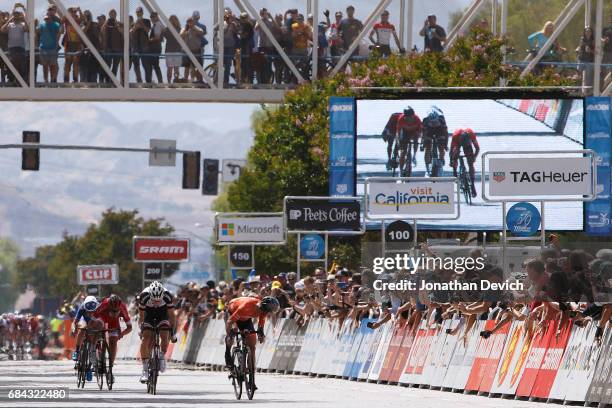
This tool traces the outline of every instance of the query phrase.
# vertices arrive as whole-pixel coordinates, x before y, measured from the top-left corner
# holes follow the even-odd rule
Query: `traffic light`
[[[27,171],[39,171],[40,159],[40,150],[37,148],[22,148],[22,170]],[[36,131],[23,131],[22,136],[23,143],[40,143],[40,132]]]
[[[189,153],[183,153],[183,170],[182,189],[198,189],[200,184],[200,152],[193,152]]]
[[[215,159],[204,159],[204,172],[202,190],[202,195],[218,195],[218,184],[219,164],[219,160]]]

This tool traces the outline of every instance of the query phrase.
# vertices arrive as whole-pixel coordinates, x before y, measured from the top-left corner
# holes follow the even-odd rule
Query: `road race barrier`
[[[600,344],[594,339],[598,322],[589,322],[582,328],[570,322],[559,330],[559,321],[546,321],[542,328],[526,334],[523,321],[507,323],[486,339],[480,336],[480,331],[493,329],[496,325],[494,320],[477,321],[467,334],[462,319],[445,320],[440,326],[423,320],[416,326],[400,326],[390,321],[373,331],[366,326],[372,319],[363,319],[358,323],[348,319],[341,324],[336,320],[315,318],[302,325],[291,319],[276,319],[268,322],[265,329],[266,339],[257,349],[257,369],[261,371],[337,378],[477,394],[492,397],[510,397],[551,402],[612,404],[612,327],[606,328]],[[224,320],[190,321],[179,319],[176,344],[170,344],[166,356],[170,361],[222,370],[224,365],[225,325]],[[119,342],[118,359],[139,359],[139,332],[135,330]]]

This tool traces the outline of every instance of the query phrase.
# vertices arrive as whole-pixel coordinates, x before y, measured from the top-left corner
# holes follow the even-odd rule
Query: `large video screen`
[[[419,229],[434,230],[500,230],[502,226],[501,203],[485,202],[482,197],[481,180],[482,156],[485,152],[540,151],[563,151],[582,150],[584,146],[584,99],[362,99],[357,101],[356,146],[356,191],[358,195],[364,195],[364,179],[368,177],[456,177],[466,173],[475,186],[469,197],[461,193],[461,215],[457,220],[419,221]],[[547,230],[583,230],[583,202],[551,202],[546,204],[545,221]],[[377,224],[373,223],[368,226],[374,229]]]

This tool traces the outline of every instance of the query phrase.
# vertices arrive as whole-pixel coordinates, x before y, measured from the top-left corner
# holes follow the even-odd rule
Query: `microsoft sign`
[[[236,243],[269,244],[280,243],[285,241],[284,223],[283,215],[272,213],[269,215],[252,215],[236,213],[228,213],[224,214],[217,214],[216,221],[216,230],[217,240],[219,244],[238,244]]]

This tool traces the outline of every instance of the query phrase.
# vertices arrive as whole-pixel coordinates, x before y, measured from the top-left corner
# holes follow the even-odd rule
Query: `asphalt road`
[[[546,405],[532,402],[499,399],[430,390],[356,382],[334,379],[272,374],[258,374],[257,381],[258,389],[253,400],[236,401],[226,373],[184,369],[174,364],[159,378],[157,395],[147,395],[145,386],[138,382],[140,365],[132,361],[121,361],[115,368],[116,384],[112,391],[98,390],[95,380],[87,384],[84,389],[77,389],[71,361],[30,361],[0,361],[0,407],[151,407],[187,407],[191,406],[228,407],[243,403],[255,407],[312,408],[405,407],[415,408],[436,407],[470,408],[485,407],[534,407]],[[55,402],[18,400],[6,399],[8,389],[18,387],[63,387],[69,387],[69,399]]]

